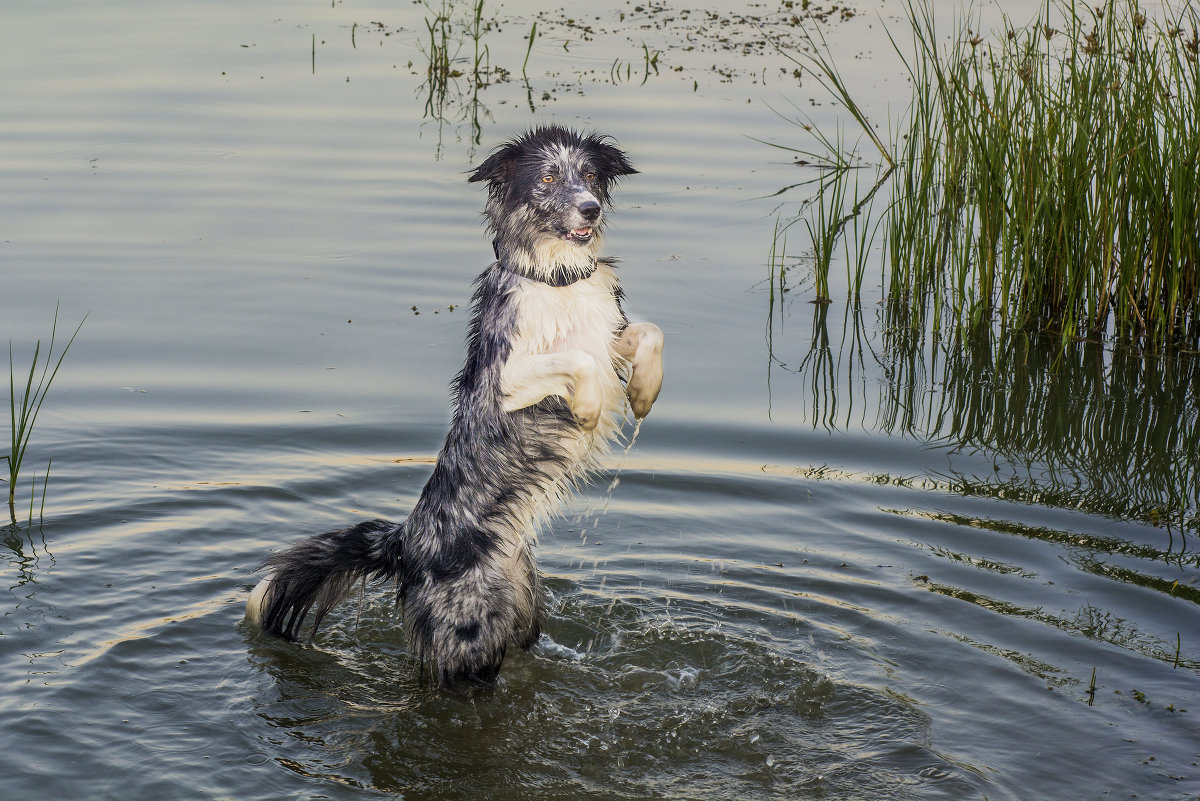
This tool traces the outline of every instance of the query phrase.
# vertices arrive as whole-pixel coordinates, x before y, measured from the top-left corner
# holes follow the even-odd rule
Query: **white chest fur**
[[[540,281],[522,280],[515,292],[514,300],[517,308],[516,330],[510,355],[502,370],[502,389],[505,394],[504,410],[511,411],[531,405],[550,395],[560,395],[568,400],[584,435],[599,427],[600,440],[607,439],[617,432],[613,414],[622,415],[625,409],[625,392],[613,365],[623,362],[614,349],[618,331],[624,321],[614,295],[617,279],[610,266],[599,264],[592,276],[564,287],[554,287]]]
[[[612,363],[612,344],[623,321],[614,296],[616,277],[607,265],[599,264],[593,276],[564,287],[554,287],[540,281],[524,280],[517,292],[517,335],[513,344],[513,356],[555,353],[567,350],[583,350],[601,362]]]

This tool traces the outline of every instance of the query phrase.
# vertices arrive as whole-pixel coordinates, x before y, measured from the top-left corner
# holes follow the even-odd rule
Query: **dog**
[[[486,217],[496,259],[476,279],[470,315],[465,362],[452,384],[453,414],[446,440],[417,502],[403,523],[375,520],[309,538],[271,556],[261,568],[267,572],[247,600],[247,619],[265,632],[295,641],[311,611],[313,635],[324,617],[360,580],[389,579],[396,583],[411,649],[443,687],[494,685],[508,647],[528,648],[540,638],[545,604],[533,552],[539,528],[596,467],[596,458],[619,436],[629,411],[639,421],[648,414],[661,389],[663,336],[659,327],[627,318],[614,260],[598,255],[612,188],[625,176],[638,172],[610,137],[552,126],[536,128],[496,148],[467,178],[487,185]]]

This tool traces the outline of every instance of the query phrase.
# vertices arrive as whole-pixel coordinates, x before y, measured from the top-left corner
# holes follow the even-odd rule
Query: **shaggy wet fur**
[[[309,538],[273,555],[264,566],[267,574],[247,600],[247,617],[267,632],[295,640],[311,612],[314,634],[324,616],[361,579],[395,580],[412,648],[444,685],[494,682],[508,646],[529,647],[539,638],[544,599],[533,554],[538,528],[594,466],[594,459],[618,433],[628,407],[639,420],[647,414],[661,387],[661,330],[649,323],[629,323],[621,305],[622,294],[613,262],[597,256],[611,188],[623,176],[636,172],[624,154],[606,137],[546,126],[500,146],[468,178],[488,185],[486,215],[497,259],[476,279],[464,366],[452,384],[454,412],[447,438],[422,494],[405,522],[372,521]]]

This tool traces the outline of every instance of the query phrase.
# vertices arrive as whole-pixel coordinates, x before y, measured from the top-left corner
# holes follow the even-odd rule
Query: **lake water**
[[[59,310],[58,345],[88,315],[39,416],[17,489],[17,525],[0,528],[6,597],[0,622],[0,796],[5,799],[330,798],[1196,799],[1200,794],[1200,565],[1196,428],[1200,378],[1193,354],[1148,359],[1082,342],[1059,361],[1036,342],[981,348],[906,337],[876,288],[855,305],[813,306],[803,259],[791,258],[785,294],[769,276],[775,219],[794,215],[802,194],[772,195],[807,176],[788,154],[757,141],[804,144],[795,108],[830,126],[838,109],[763,38],[788,35],[801,2],[694,11],[666,3],[603,2],[534,12],[532,4],[485,5],[478,43],[462,33],[468,9],[450,8],[454,78],[440,92],[425,73],[443,27],[427,5],[359,2],[51,3],[14,0],[0,33],[0,330],[21,373]],[[632,314],[659,322],[667,336],[665,391],[634,442],[543,536],[539,557],[552,602],[545,640],[530,653],[511,654],[496,691],[455,696],[418,684],[389,592],[378,589],[338,610],[310,648],[268,640],[241,627],[243,603],[263,557],[299,537],[374,516],[402,517],[420,490],[448,423],[447,383],[460,366],[471,279],[491,257],[479,216],[483,194],[464,175],[495,144],[542,121],[614,134],[641,170],[621,187],[606,246],[618,256]],[[881,26],[899,10],[891,3],[834,10],[814,2],[838,59],[882,128],[908,95]],[[791,228],[787,253],[803,255],[802,225]],[[489,85],[473,79],[477,52]]]

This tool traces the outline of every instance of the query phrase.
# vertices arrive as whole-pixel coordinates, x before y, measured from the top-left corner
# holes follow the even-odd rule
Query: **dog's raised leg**
[[[651,322],[630,323],[621,333],[615,344],[616,353],[631,363],[632,372],[627,383],[626,390],[635,417],[640,420],[647,415],[660,392],[663,379],[662,352],[664,339],[661,329]]]
[[[501,370],[501,389],[504,394],[503,411],[510,412],[531,406],[552,395],[562,396],[568,400],[573,414],[582,429],[590,431],[596,428],[602,409],[602,395],[599,377],[600,366],[592,356],[581,350],[568,350],[552,353],[521,356],[509,360]]]

